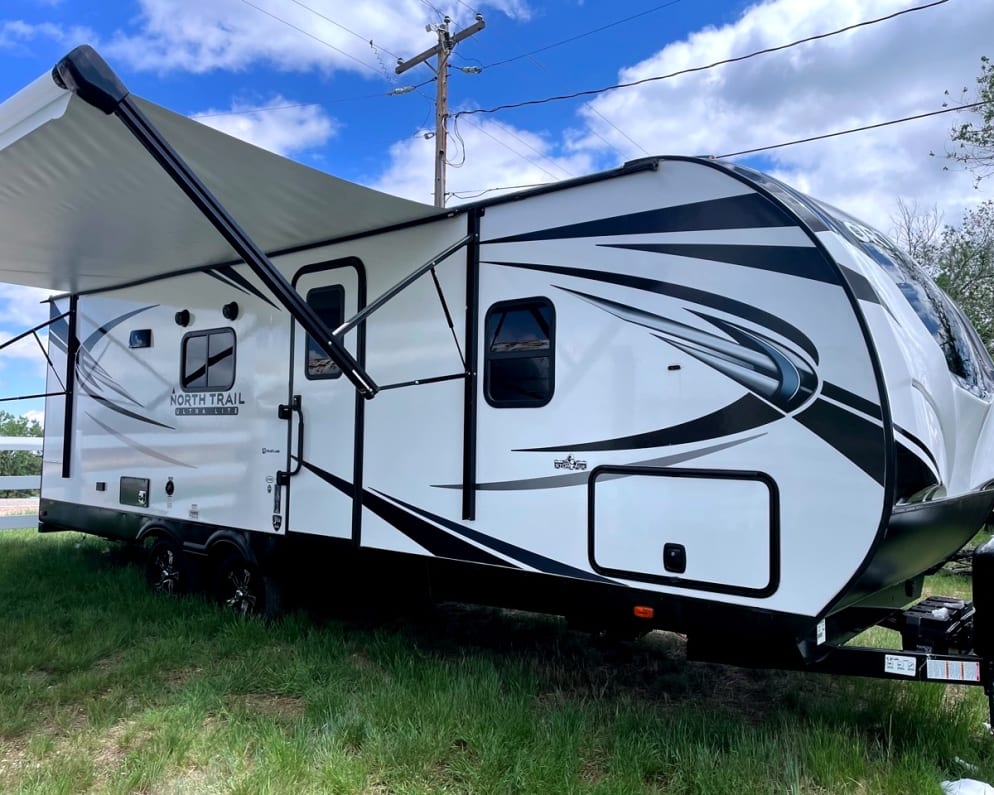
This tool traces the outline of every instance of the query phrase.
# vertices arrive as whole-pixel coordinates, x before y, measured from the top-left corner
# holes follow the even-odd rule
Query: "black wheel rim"
[[[174,595],[179,592],[180,574],[175,552],[169,548],[162,548],[153,552],[149,562],[149,581],[153,591],[169,595]]]
[[[255,612],[258,599],[256,591],[256,578],[251,568],[243,564],[232,566],[226,570],[223,582],[225,589],[223,603],[226,607],[243,616],[248,616]]]

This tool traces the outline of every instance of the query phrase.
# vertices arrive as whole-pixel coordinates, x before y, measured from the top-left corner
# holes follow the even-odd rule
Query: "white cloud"
[[[458,131],[462,141],[454,133],[448,137],[448,158],[450,162],[461,162],[465,151],[465,161],[461,167],[447,169],[447,191],[458,194],[447,201],[450,206],[470,199],[485,189],[489,197],[507,191],[491,189],[553,182],[590,172],[593,168],[591,157],[585,152],[562,153],[551,136],[526,131],[492,119],[477,121],[471,117],[464,117],[459,124]],[[371,184],[377,189],[426,203],[433,201],[435,139],[412,138],[395,143],[389,151],[389,168]]]
[[[279,154],[285,155],[304,151],[323,145],[337,132],[339,125],[317,105],[300,105],[278,94],[265,103],[256,105],[235,101],[228,110],[210,109],[193,116],[197,121],[218,130]]]
[[[175,70],[202,73],[217,69],[242,70],[258,62],[266,62],[282,70],[354,71],[366,77],[394,77],[380,62],[393,64],[393,53],[408,58],[434,42],[434,34],[424,34],[424,25],[440,21],[428,5],[417,0],[386,0],[358,3],[341,0],[213,0],[140,0],[139,33],[119,32],[101,48],[110,57],[140,69],[164,72]],[[524,0],[494,0],[487,5],[513,18],[527,19],[531,11]],[[448,11],[457,25],[472,20],[468,10],[460,4]],[[371,39],[380,50],[379,58],[369,43]]]
[[[41,348],[47,346],[46,328],[37,333],[42,346],[31,334],[0,350],[0,399],[26,394],[44,393],[48,364]],[[38,303],[52,293],[44,290],[7,284],[0,284],[0,320],[3,326],[0,330],[0,345],[49,319],[49,304]],[[17,412],[27,404],[19,402],[0,404],[0,408]]]
[[[946,88],[955,94],[963,85],[973,85],[981,55],[989,51],[989,32],[994,26],[994,4],[974,3],[936,7],[780,52],[701,72],[600,95],[583,109],[584,130],[573,134],[568,144],[574,151],[604,154],[617,150],[621,160],[645,154],[600,117],[605,117],[652,154],[722,154],[940,109]],[[766,170],[885,229],[898,195],[927,206],[939,204],[953,221],[976,197],[970,176],[954,170],[946,171],[944,153],[953,114],[774,151],[766,154]],[[619,73],[619,82],[633,81],[755,51],[900,10],[908,4],[891,0],[773,0],[750,7],[733,25],[705,29],[669,45],[654,56]]]
[[[0,316],[6,329],[13,330],[14,335],[44,322],[49,319],[49,304],[41,303],[51,295],[52,291],[29,287],[0,283]]]
[[[47,39],[52,40],[68,48],[98,39],[92,29],[82,26],[75,26],[65,27],[51,23],[32,24],[19,20],[7,20],[0,23],[0,50],[9,50],[29,52],[31,43],[39,39]]]

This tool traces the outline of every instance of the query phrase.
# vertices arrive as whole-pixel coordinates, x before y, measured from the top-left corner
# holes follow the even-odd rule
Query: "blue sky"
[[[451,112],[475,110],[651,77],[783,44],[923,4],[914,0],[778,0],[756,3],[703,0],[604,2],[600,0],[494,0],[480,4],[466,0],[106,0],[5,0],[0,11],[0,98],[6,98],[52,67],[71,47],[87,42],[98,48],[134,93],[340,177],[430,203],[433,144],[423,136],[433,127],[433,73],[423,65],[399,77],[392,73],[397,56],[410,57],[437,41],[425,28],[448,14],[456,31],[482,12],[487,28],[455,48],[454,67],[482,66],[481,74],[451,73]],[[556,180],[600,170],[646,154],[721,154],[931,111],[973,89],[981,54],[993,55],[994,2],[950,0],[937,6],[770,55],[676,78],[589,97],[488,114],[461,115],[449,147],[451,204],[477,191]],[[953,114],[753,156],[746,161],[887,230],[899,198],[925,209],[936,206],[949,222],[957,222],[966,207],[990,195],[990,186],[975,191],[970,175],[944,166]],[[0,340],[44,315],[33,292],[0,284]],[[13,355],[0,353],[0,394],[40,386],[39,367],[29,357],[29,346],[19,346]],[[426,81],[415,93],[387,96],[395,88]]]

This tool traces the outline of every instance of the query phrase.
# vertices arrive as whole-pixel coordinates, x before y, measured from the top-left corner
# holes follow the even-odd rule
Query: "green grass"
[[[270,626],[232,616],[197,598],[164,599],[145,592],[140,567],[125,564],[107,543],[74,534],[47,536],[18,532],[0,534],[0,793],[629,793],[938,793],[941,779],[967,776],[994,781],[994,740],[985,734],[986,704],[979,689],[845,679],[687,663],[681,638],[658,632],[633,645],[604,646],[548,617],[448,605],[419,620],[383,614],[345,621],[292,615]],[[961,769],[955,756],[979,766],[974,773]]]

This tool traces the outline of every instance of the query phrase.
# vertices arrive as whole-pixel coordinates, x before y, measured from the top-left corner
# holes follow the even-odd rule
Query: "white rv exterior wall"
[[[701,162],[664,161],[655,169],[487,207],[481,222],[477,479],[476,519],[462,520],[464,381],[457,379],[384,390],[366,404],[362,437],[348,437],[357,402],[348,380],[305,381],[298,332],[291,359],[291,321],[263,299],[202,273],[80,298],[80,338],[106,376],[87,365],[79,378],[117,405],[162,425],[122,414],[77,388],[70,479],[61,479],[60,399],[49,399],[44,497],[117,511],[120,476],[149,477],[153,502],[138,513],[269,533],[285,533],[286,492],[274,507],[273,477],[296,447],[296,423],[277,419],[277,406],[303,394],[305,467],[289,488],[289,529],[347,539],[352,534],[349,486],[356,481],[354,441],[362,448],[362,546],[418,554],[432,552],[372,503],[416,519],[510,564],[540,570],[549,562],[585,577],[599,578],[591,554],[625,564],[636,577],[606,576],[613,582],[689,597],[810,616],[823,611],[859,568],[872,546],[885,510],[882,476],[868,473],[840,451],[864,428],[883,438],[879,384],[865,336],[843,285],[774,269],[633,249],[633,245],[682,244],[757,246],[815,254],[815,243],[799,225],[628,234],[558,235],[518,242],[499,239],[643,211],[752,195],[751,185]],[[919,322],[894,285],[834,233],[824,232],[819,240],[836,259],[866,276],[884,303],[860,303],[881,360],[895,420],[934,454],[944,483],[967,489],[981,470],[948,418],[955,417],[965,433],[986,439],[994,432],[981,420],[988,406],[952,386],[941,355],[927,334],[907,332]],[[682,443],[600,443],[653,433],[716,415],[750,394],[744,386],[637,318],[651,316],[733,344],[716,323],[729,323],[806,361],[812,357],[761,319],[773,317],[803,332],[816,349],[817,388],[811,399],[771,421],[729,430],[720,423]],[[556,307],[556,390],[548,406],[495,409],[484,394],[484,318],[495,302],[541,296]],[[463,364],[428,274],[366,321],[365,367],[381,386],[462,373]],[[315,263],[347,257],[361,259],[369,301],[466,234],[467,218],[456,217],[282,256],[275,263],[290,280]],[[176,416],[180,343],[186,331],[230,326],[237,332],[237,416]],[[590,518],[588,478],[597,466],[668,467],[764,474],[777,486],[774,510],[757,508],[760,490],[746,488],[738,521],[733,490],[714,491],[721,510],[711,515],[705,483],[684,491],[671,484],[654,491],[647,480],[611,480],[596,516]],[[466,253],[462,250],[436,268],[462,346],[466,336]],[[817,402],[854,418],[836,445],[799,419]],[[662,548],[668,542],[685,543],[689,555],[686,579],[662,569]],[[878,409],[864,416],[820,394],[826,383]],[[153,347],[132,351],[126,344],[131,328],[152,328]],[[884,445],[871,441],[867,468],[883,470]],[[770,595],[749,594],[776,568],[780,578]],[[239,318],[229,325],[219,311],[233,299],[240,305]],[[186,307],[194,316],[188,330],[175,325],[173,315]],[[640,279],[675,286],[683,293],[646,289]],[[691,580],[730,585],[731,593],[688,584]],[[102,334],[98,329],[136,309],[140,312]],[[762,522],[777,524],[772,553]],[[556,464],[569,456],[585,466],[569,471]],[[309,275],[300,292],[323,283],[320,275]],[[169,477],[177,487],[172,500],[162,490]],[[359,354],[355,329],[345,343]],[[236,272],[260,289],[245,267]],[[714,296],[707,305],[686,296]]]

